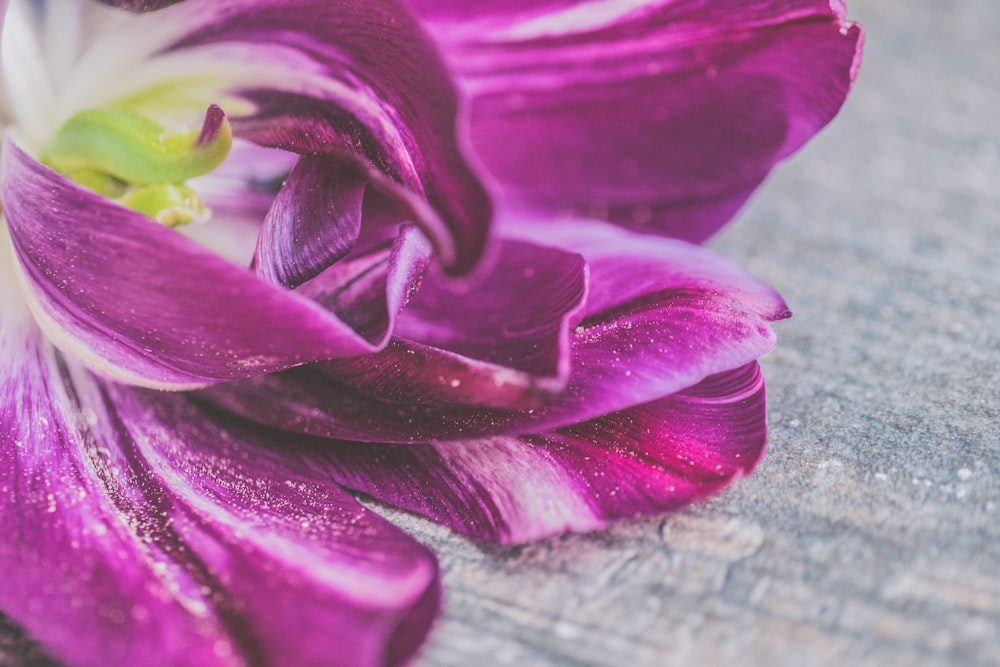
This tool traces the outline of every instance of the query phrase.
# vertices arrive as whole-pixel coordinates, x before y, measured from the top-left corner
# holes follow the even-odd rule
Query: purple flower
[[[379,665],[406,662],[423,640],[441,602],[437,564],[431,552],[355,501],[351,490],[420,513],[475,538],[511,543],[671,509],[715,492],[752,469],[765,450],[764,387],[756,359],[775,344],[769,323],[788,315],[780,296],[696,244],[725,223],[772,167],[833,118],[853,80],[862,36],[836,1],[536,0],[505,0],[483,9],[452,0],[223,0],[88,2],[10,0],[4,4],[0,256],[0,607],[56,657],[74,665]]]

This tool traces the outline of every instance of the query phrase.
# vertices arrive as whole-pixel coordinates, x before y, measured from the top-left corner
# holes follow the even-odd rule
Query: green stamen
[[[183,184],[185,180],[209,173],[223,162],[232,147],[232,131],[224,112],[217,105],[210,105],[200,130],[171,132],[152,120],[133,111],[119,108],[101,108],[82,111],[68,120],[42,156],[42,162],[76,182],[139,212],[172,226],[186,223],[205,215],[205,209],[194,193]]]
[[[65,174],[81,169],[96,169],[133,184],[176,183],[208,173],[218,167],[228,154],[232,141],[231,129],[220,108],[214,106],[209,109],[204,128],[191,131],[169,132],[157,123],[135,112],[114,108],[84,110],[67,121],[43,155],[43,162]]]

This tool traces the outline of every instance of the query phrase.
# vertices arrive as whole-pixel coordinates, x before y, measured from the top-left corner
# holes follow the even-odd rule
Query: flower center
[[[221,107],[213,104],[207,110],[200,130],[168,130],[154,121],[134,111],[117,107],[87,109],[72,116],[62,127],[40,158],[43,163],[77,183],[166,225],[177,226],[207,217],[207,211],[198,197],[184,182],[189,179],[209,173],[222,163],[232,147],[232,130]]]

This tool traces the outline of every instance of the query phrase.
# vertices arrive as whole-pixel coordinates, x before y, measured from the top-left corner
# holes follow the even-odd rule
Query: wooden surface
[[[413,517],[386,512],[440,552],[448,606],[418,666],[514,665],[1000,665],[1000,237],[1000,4],[994,0],[853,0],[850,13],[868,29],[867,54],[860,81],[842,116],[809,149],[775,175],[734,226],[712,244],[785,294],[796,317],[779,325],[780,347],[764,360],[770,395],[771,451],[757,473],[717,499],[679,514],[621,525],[602,533],[553,539],[518,548],[482,547]],[[0,626],[0,666],[47,665],[16,631]]]

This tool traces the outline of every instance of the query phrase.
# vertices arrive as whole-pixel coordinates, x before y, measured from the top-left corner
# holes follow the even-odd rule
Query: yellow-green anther
[[[153,121],[133,111],[117,108],[98,108],[82,111],[68,120],[42,155],[42,162],[67,176],[88,170],[105,173],[128,184],[141,185],[178,183],[210,172],[220,165],[229,153],[232,143],[232,132],[229,122],[221,108],[213,104],[207,110],[203,124],[199,130],[172,132]]]
[[[154,219],[163,224],[172,227],[189,223],[204,218],[207,212],[197,195],[187,186],[176,184],[156,184],[135,186],[116,199],[120,204]]]

